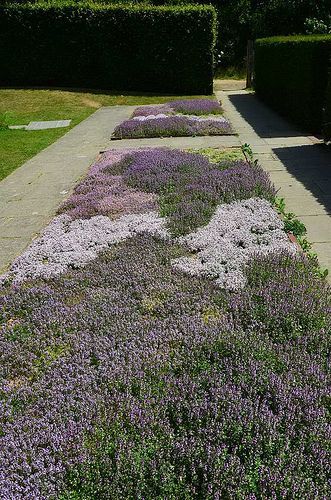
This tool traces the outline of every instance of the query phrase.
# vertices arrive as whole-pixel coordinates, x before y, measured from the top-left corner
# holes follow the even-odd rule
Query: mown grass
[[[65,134],[68,130],[76,125],[102,106],[123,105],[139,105],[161,103],[174,99],[187,98],[182,96],[162,96],[158,95],[112,92],[66,90],[48,89],[0,89],[0,131],[0,180],[4,178],[30,158]],[[27,124],[31,121],[52,120],[59,120],[61,119],[72,119],[71,127],[67,128],[36,131],[10,130],[6,126]]]

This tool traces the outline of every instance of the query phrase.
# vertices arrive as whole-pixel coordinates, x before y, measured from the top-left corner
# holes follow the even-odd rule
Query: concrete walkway
[[[314,137],[305,135],[287,122],[262,103],[253,93],[243,90],[216,91],[217,97],[222,101],[224,109],[234,128],[239,134],[239,139],[242,144],[246,143],[250,144],[262,167],[269,172],[270,177],[279,190],[278,196],[285,198],[287,210],[294,212],[307,227],[307,237],[313,244],[313,248],[317,252],[321,266],[331,269],[331,151]]]
[[[216,79],[213,86],[214,88],[214,92],[221,91],[233,91],[242,90],[246,88],[246,80],[226,79]]]
[[[207,136],[185,137],[152,138],[134,139],[112,140],[108,141],[106,149],[116,149],[142,147],[156,147],[187,148],[215,148],[240,147],[240,141],[237,135],[230,135],[226,136]]]

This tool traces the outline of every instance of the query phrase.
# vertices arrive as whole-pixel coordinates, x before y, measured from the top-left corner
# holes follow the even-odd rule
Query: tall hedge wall
[[[286,35],[306,32],[305,22],[307,18],[315,18],[327,23],[330,12],[330,0],[93,0],[94,3],[109,3],[114,2],[133,3],[142,2],[156,5],[183,4],[210,4],[214,6],[217,12],[219,21],[218,52],[222,51],[221,65],[225,67],[229,65],[242,65],[246,52],[247,40],[276,35]],[[0,0],[0,3],[18,3],[37,2],[42,0]],[[51,3],[56,0],[44,0]]]
[[[71,86],[89,88],[158,91],[172,93],[210,93],[212,89],[213,67],[213,55],[216,32],[216,15],[213,7],[201,6],[168,6],[164,7],[84,4],[70,3],[54,5],[45,4],[0,6],[0,85],[23,86]]]
[[[331,52],[331,35],[323,36],[308,36],[280,37],[261,39],[257,40],[255,46],[255,88],[258,95],[275,109],[296,123],[303,128],[316,132],[321,131],[323,122],[323,115],[328,77],[328,63]]]
[[[331,142],[331,59],[330,57],[329,77],[327,90],[326,95],[325,104],[324,125],[323,131],[325,140]]]

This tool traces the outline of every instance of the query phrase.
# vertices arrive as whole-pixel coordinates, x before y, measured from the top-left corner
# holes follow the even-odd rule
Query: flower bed
[[[328,407],[330,382],[327,361],[331,325],[330,288],[318,276],[312,262],[294,250],[272,205],[275,192],[265,173],[240,159],[212,156],[213,161],[197,153],[158,149],[107,151],[91,169],[45,231],[15,263],[0,287],[0,497],[5,499],[90,498],[326,498],[328,494]],[[191,207],[188,211],[179,208],[184,201]]]
[[[219,102],[213,99],[185,99],[183,100],[171,101],[165,104],[140,106],[133,112],[132,117],[143,116],[148,116],[161,114],[172,115],[179,113],[189,115],[218,115],[223,113],[222,108]]]
[[[172,101],[166,104],[138,107],[134,112],[130,119],[123,122],[114,129],[113,137],[118,139],[131,138],[154,137],[185,136],[218,135],[232,134],[231,124],[224,118],[218,115],[222,115],[222,109],[218,101],[207,99],[189,99],[187,100]]]

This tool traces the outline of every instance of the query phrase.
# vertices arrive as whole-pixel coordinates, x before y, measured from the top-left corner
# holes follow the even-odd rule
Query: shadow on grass
[[[62,91],[76,93],[88,93],[98,95],[121,96],[136,96],[155,97],[174,96],[178,96],[178,93],[149,92],[139,91],[127,91],[107,89],[83,88],[68,87],[34,86],[0,86],[0,90],[37,90]],[[210,97],[208,94],[206,97]],[[187,96],[189,97],[189,93]]]

